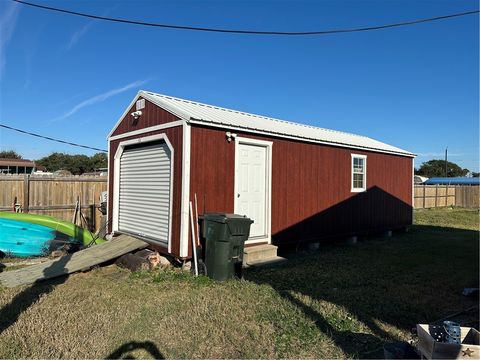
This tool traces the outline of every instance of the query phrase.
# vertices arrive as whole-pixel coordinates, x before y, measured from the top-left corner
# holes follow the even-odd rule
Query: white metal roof
[[[282,137],[297,139],[305,141],[329,144],[338,146],[376,151],[395,154],[412,157],[416,155],[412,153],[367,137],[358,135],[301,124],[229,109],[145,91],[140,91],[138,95],[161,107],[188,122],[202,125],[233,129]]]

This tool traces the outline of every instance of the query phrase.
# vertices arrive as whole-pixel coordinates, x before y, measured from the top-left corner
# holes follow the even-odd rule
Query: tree
[[[48,156],[41,158],[35,162],[39,165],[46,166],[47,170],[53,172],[58,170],[67,168],[68,166],[66,158],[67,155],[62,153],[54,152]]]
[[[93,171],[92,170],[90,164],[90,158],[86,155],[70,155],[72,156],[67,156],[67,163],[69,167],[64,169],[71,171],[73,175],[79,175],[85,172]]]
[[[107,167],[107,158],[106,154],[100,153],[95,154],[91,157],[79,154],[73,155],[55,152],[36,161],[37,164],[45,166],[49,171],[66,170],[70,171],[73,175],[79,175],[86,172],[90,172],[102,167]]]
[[[7,150],[3,151],[0,151],[0,158],[13,159],[22,159],[22,156],[15,151],[13,150]]]
[[[108,165],[108,158],[106,153],[100,152],[99,152],[90,157],[90,165],[92,169],[93,170],[101,168],[106,168]]]
[[[415,171],[416,174],[427,177],[445,177],[445,160],[432,160],[425,162],[421,165],[419,169]],[[460,177],[465,176],[469,173],[469,169],[462,169],[461,167],[454,163],[447,161],[447,177]]]
[[[472,173],[472,177],[480,177],[480,172],[472,172],[471,175]]]

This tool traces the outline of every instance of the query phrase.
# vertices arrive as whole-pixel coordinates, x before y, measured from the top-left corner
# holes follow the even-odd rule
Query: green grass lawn
[[[479,259],[478,211],[453,209],[416,211],[415,216],[417,224],[408,232],[389,238],[372,238],[352,246],[340,244],[322,247],[317,253],[294,253],[286,265],[277,268],[247,269],[244,280],[217,283],[203,277],[195,278],[176,270],[132,274],[113,265],[69,277],[28,287],[0,290],[0,358],[87,358],[124,357],[149,358],[152,354],[169,358],[315,358],[375,357],[381,354],[384,341],[412,339],[411,329],[417,323],[428,323],[476,305],[476,301],[460,295],[464,287],[478,287]],[[457,321],[470,322],[468,316]]]
[[[469,210],[465,209],[448,207],[449,208],[427,209],[416,210],[414,216],[416,225],[425,225],[445,227],[474,230],[479,230],[479,218],[480,214],[478,210]]]

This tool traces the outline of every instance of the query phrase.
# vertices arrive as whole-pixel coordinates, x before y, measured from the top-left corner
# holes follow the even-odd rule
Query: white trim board
[[[111,150],[110,149],[110,143],[108,140],[108,146],[107,151],[108,149],[107,168],[107,198],[106,217],[107,221],[106,228],[106,233],[109,233],[108,229],[109,227],[109,223],[108,219],[110,219],[110,209],[109,211],[112,193],[111,195],[110,191],[110,177],[113,176],[111,172],[110,161]],[[113,224],[112,226],[112,234],[113,232]],[[113,203],[112,205],[112,211],[113,209]]]
[[[160,140],[164,141],[169,149],[171,158],[170,165],[170,177],[169,222],[168,252],[171,253],[171,249],[172,241],[171,237],[172,231],[172,216],[174,176],[174,149],[169,140],[166,134],[157,134],[154,135],[128,140],[121,142],[118,146],[114,158],[114,172],[113,185],[114,191],[112,213],[112,232],[118,232],[119,201],[120,165],[120,160],[126,146],[130,145],[147,143]]]
[[[189,217],[190,186],[190,162],[191,140],[191,126],[185,122],[183,122],[182,160],[182,171],[181,210],[180,233],[180,257],[188,257],[188,249],[189,245],[188,230],[190,226]]]
[[[107,140],[110,138],[117,128],[124,118],[128,113],[131,108],[136,102],[140,96],[140,90],[121,116],[117,121],[112,129],[107,136]]]
[[[242,144],[266,147],[266,170],[267,174],[266,185],[266,212],[265,216],[266,228],[266,235],[262,237],[256,237],[244,243],[249,244],[262,243],[266,242],[271,245],[271,221],[272,217],[271,212],[272,208],[271,204],[272,196],[272,151],[273,143],[274,142],[241,137],[235,137],[235,149],[234,182],[234,212],[238,214],[237,207],[237,201],[238,185],[237,181],[238,163],[238,145]]]
[[[413,225],[414,221],[414,211],[413,211],[415,207],[415,160],[416,159],[412,158],[412,189],[411,187],[412,194],[411,213],[412,213],[411,220],[411,225]],[[448,198],[449,197],[445,198],[448,199]],[[448,197],[448,192],[447,195]]]
[[[170,122],[163,124],[153,126],[136,130],[117,135],[108,138],[109,141],[112,141],[124,138],[142,134],[155,131],[161,130],[174,127],[182,126],[182,124],[186,121],[182,120],[177,120],[179,121]]]

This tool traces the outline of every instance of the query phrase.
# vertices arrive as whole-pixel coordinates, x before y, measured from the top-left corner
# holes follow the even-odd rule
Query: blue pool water
[[[55,239],[56,235],[53,229],[43,226],[20,221],[0,218],[0,251],[6,255],[10,256],[25,257],[44,255],[49,249],[50,242]]]

